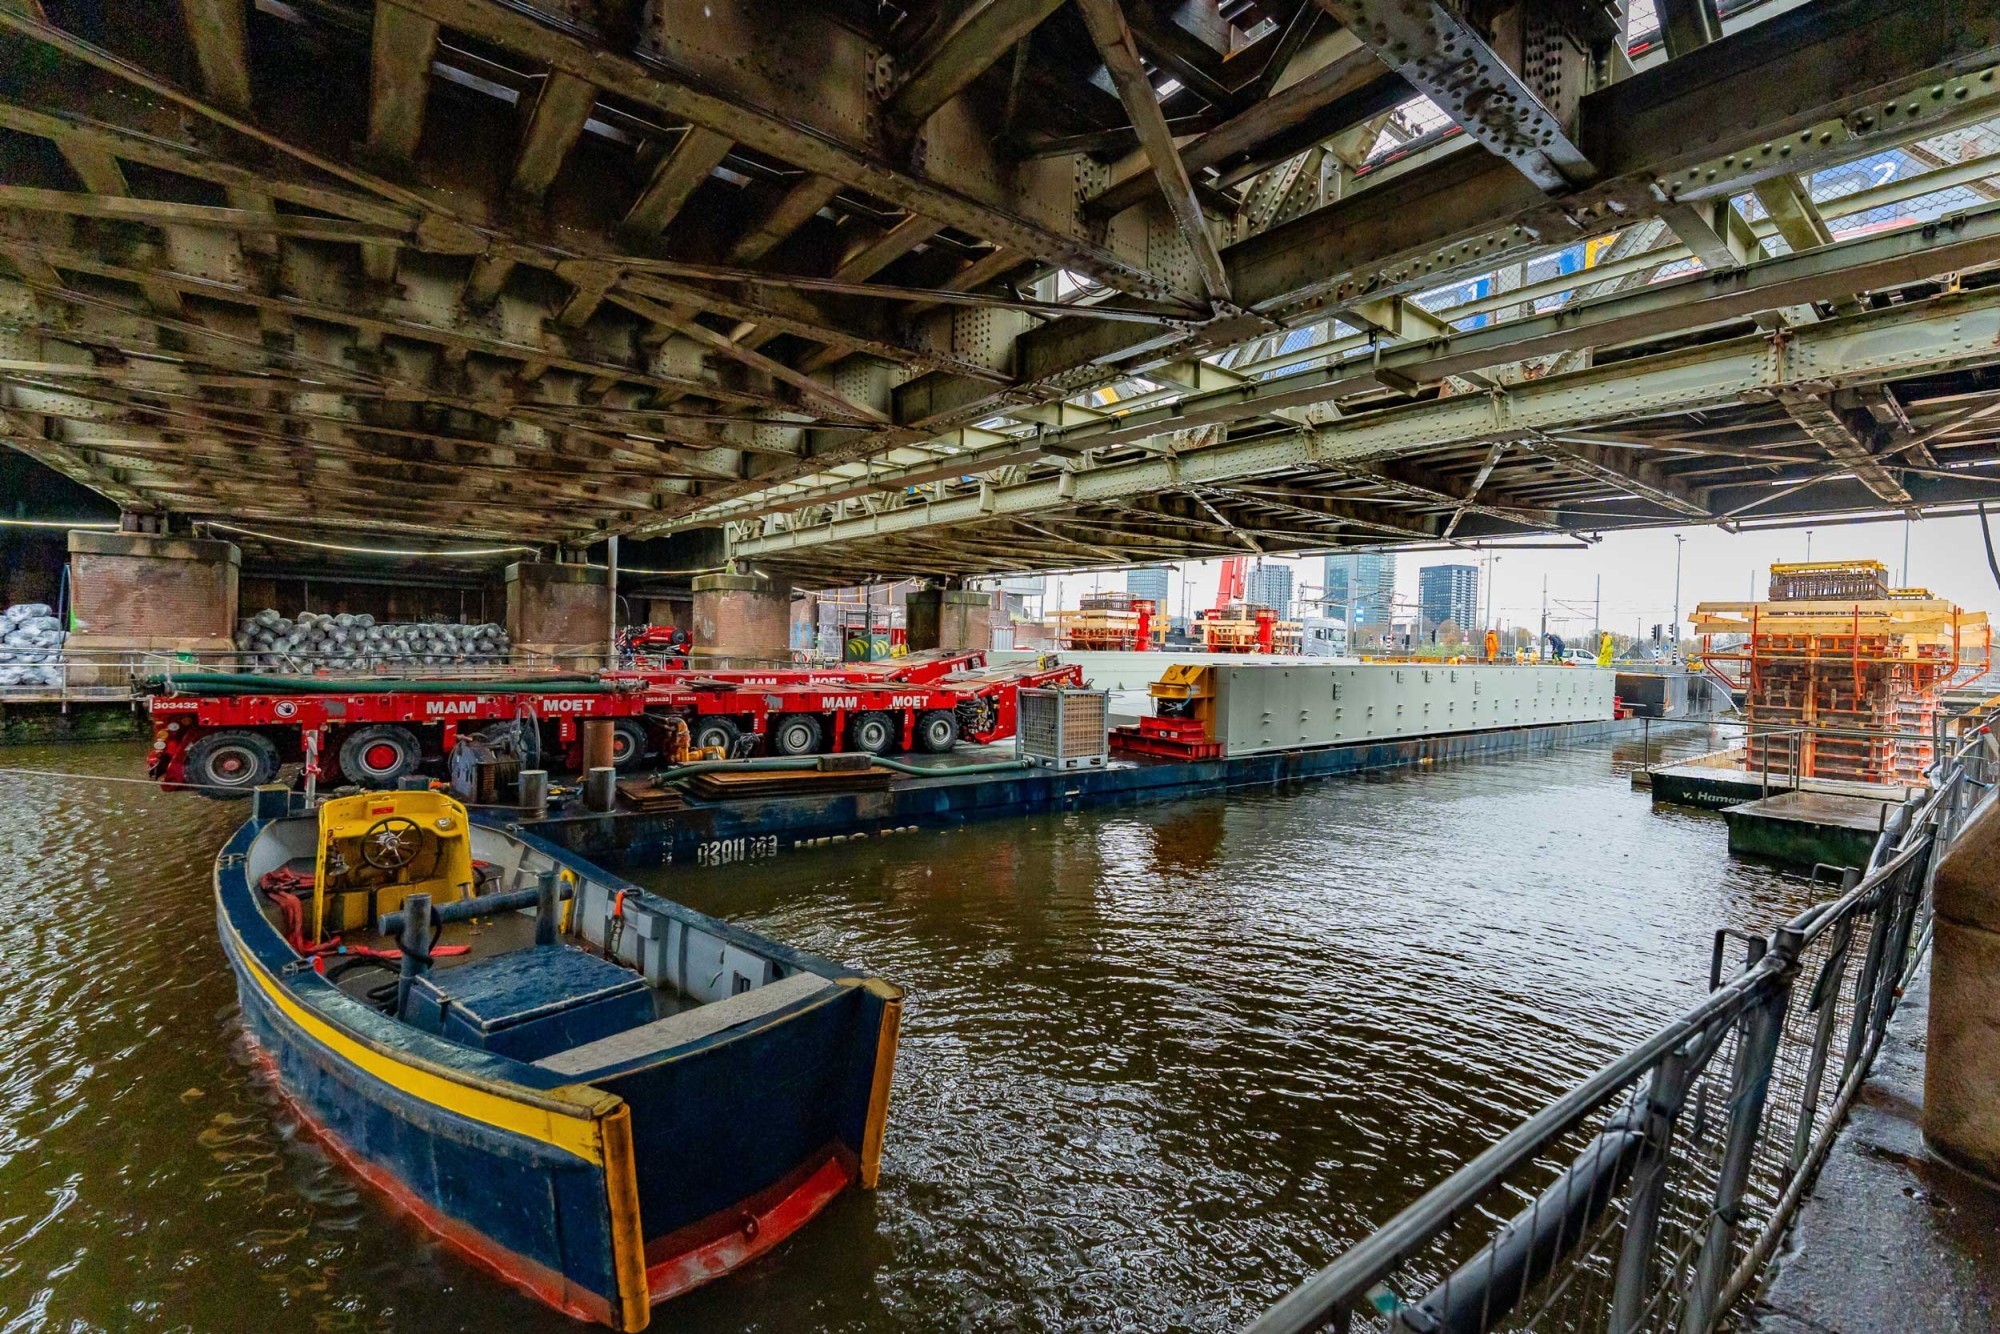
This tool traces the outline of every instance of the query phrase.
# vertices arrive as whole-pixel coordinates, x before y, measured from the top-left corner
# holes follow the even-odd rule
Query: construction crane
[[[1246,578],[1245,567],[1247,558],[1235,557],[1222,560],[1217,592],[1212,611],[1219,615],[1242,603],[1246,590]]]

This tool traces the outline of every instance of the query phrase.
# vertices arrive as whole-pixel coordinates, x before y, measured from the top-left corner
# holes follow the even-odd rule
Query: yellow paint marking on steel
[[[643,1330],[650,1321],[651,1306],[629,1105],[622,1105],[600,1121],[616,1287],[618,1327],[626,1331]]]
[[[867,1189],[874,1189],[879,1181],[880,1162],[885,1135],[889,1097],[898,1042],[902,1001],[900,995],[885,1001],[879,1032],[876,1061],[861,1149],[859,1168],[860,1184]]]

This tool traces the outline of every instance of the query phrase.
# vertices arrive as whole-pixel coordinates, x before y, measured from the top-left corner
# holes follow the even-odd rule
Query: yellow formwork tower
[[[1745,761],[1752,770],[1791,768],[1795,760],[1801,776],[1890,784],[1920,783],[1932,757],[1932,736],[1943,691],[1976,679],[1990,668],[1990,632],[1985,614],[1967,612],[1921,588],[1889,588],[1886,567],[1876,560],[1773,564],[1767,602],[1702,602],[1692,617],[1706,667],[1743,692],[1750,733]]]

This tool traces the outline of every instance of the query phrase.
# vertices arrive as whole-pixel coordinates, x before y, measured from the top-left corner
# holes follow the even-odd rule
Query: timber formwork
[[[1985,613],[1970,613],[1921,589],[1890,589],[1878,561],[1773,565],[1768,602],[1700,604],[1693,620],[1707,666],[1745,694],[1746,764],[1751,771],[1795,771],[1802,777],[1884,784],[1921,783],[1932,760],[1942,695],[1983,675],[1990,666],[1990,634]]]
[[[1141,651],[1160,646],[1164,641],[1167,626],[1154,601],[1124,593],[1092,594],[1081,599],[1078,610],[1058,612],[1059,640],[1065,648],[1075,651]]]

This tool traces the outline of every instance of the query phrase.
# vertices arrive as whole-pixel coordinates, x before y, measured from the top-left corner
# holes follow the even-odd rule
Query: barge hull
[[[1548,750],[1637,732],[1638,724],[1623,719],[1492,730],[1188,761],[1140,759],[1099,768],[1065,771],[1034,769],[1002,774],[956,775],[941,766],[935,776],[900,778],[882,791],[815,794],[709,802],[692,799],[680,810],[555,816],[520,824],[522,830],[604,866],[637,868],[676,864],[716,865],[755,860],[839,842],[920,828],[946,828],[978,820],[1096,807],[1157,802],[1357,773],[1502,754]]]
[[[307,1032],[276,998],[282,990],[246,952],[225,918],[220,925],[249,1034],[273,1069],[287,1102],[336,1156],[454,1249],[526,1294],[578,1319],[622,1327],[605,1167],[554,1145],[465,1116],[365,1072]],[[522,1200],[554,1201],[554,1208],[523,1208]]]

